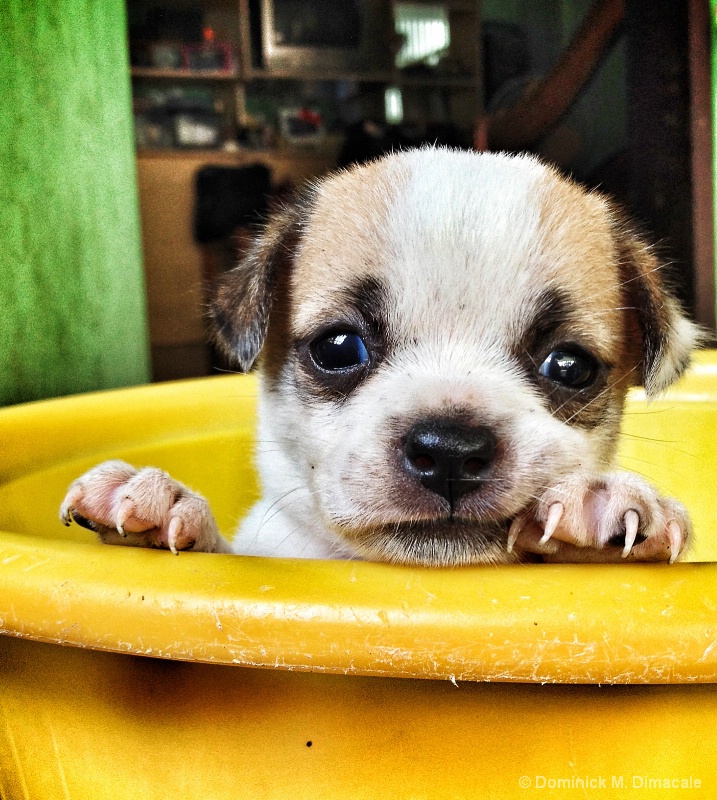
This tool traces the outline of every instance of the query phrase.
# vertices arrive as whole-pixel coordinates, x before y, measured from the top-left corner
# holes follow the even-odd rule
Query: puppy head
[[[642,383],[650,396],[672,383],[687,366],[698,333],[662,286],[657,260],[601,196],[587,193],[532,158],[426,149],[395,155],[332,177],[312,188],[303,201],[274,221],[246,259],[221,285],[213,312],[218,340],[245,370],[260,358],[263,377],[263,415],[271,440],[292,467],[276,475],[269,452],[263,460],[265,490],[279,494],[303,483],[313,499],[313,518],[371,559],[435,565],[506,561],[507,526],[547,487],[573,470],[604,470],[613,457],[626,388]]]

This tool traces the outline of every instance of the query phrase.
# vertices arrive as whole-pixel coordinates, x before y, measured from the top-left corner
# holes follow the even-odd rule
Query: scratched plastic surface
[[[362,563],[277,560],[102,547],[79,527],[65,529],[57,519],[57,508],[68,482],[86,467],[111,456],[161,466],[208,497],[227,535],[257,493],[250,462],[255,386],[253,378],[233,377],[121,391],[5,409],[0,417],[0,613],[0,721],[0,798],[356,798],[671,797],[690,791],[717,797],[717,578],[713,560],[715,432],[717,428],[717,356],[701,355],[691,375],[666,397],[647,406],[638,392],[630,397],[620,460],[684,500],[692,512],[698,541],[689,563],[680,565],[546,566],[428,570]]]

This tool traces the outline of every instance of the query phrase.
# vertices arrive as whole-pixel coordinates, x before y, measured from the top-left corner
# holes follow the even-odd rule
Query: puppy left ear
[[[665,285],[662,273],[663,266],[646,243],[639,238],[625,223],[621,222],[616,234],[620,264],[620,276],[625,308],[636,323],[641,341],[641,382],[648,397],[653,397],[666,389],[682,375],[689,365],[693,351],[705,341],[706,334],[685,316],[678,302]]]
[[[249,251],[238,266],[228,272],[220,279],[208,314],[213,331],[213,341],[242,372],[250,371],[258,358],[266,338],[279,276],[291,255],[293,239],[298,237],[299,213],[294,206],[274,216],[254,242]]]

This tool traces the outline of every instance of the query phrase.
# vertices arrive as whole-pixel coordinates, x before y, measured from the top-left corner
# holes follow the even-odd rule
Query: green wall
[[[711,110],[712,114],[712,159],[713,209],[714,230],[717,238],[717,11],[712,11],[712,4],[710,1],[711,37],[711,49],[712,105]],[[715,306],[717,309],[717,245],[714,252],[715,296]]]
[[[0,293],[0,404],[145,382],[149,372],[144,289],[139,231],[124,4],[121,0],[0,0]]]

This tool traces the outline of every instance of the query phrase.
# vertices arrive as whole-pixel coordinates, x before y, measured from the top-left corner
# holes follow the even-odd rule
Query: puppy
[[[263,493],[230,546],[220,535],[204,500],[156,469],[137,470],[119,461],[100,465],[73,483],[61,508],[62,521],[84,523],[108,543],[291,557],[356,558],[415,565],[448,566],[527,560],[572,561],[675,561],[690,540],[690,523],[682,505],[664,497],[637,475],[612,470],[627,388],[641,384],[652,398],[684,372],[700,334],[662,284],[658,260],[602,195],[587,192],[531,157],[470,153],[428,148],[395,154],[326,179],[271,221],[244,261],[225,277],[211,312],[218,342],[244,372],[258,361],[260,373],[258,464]]]

